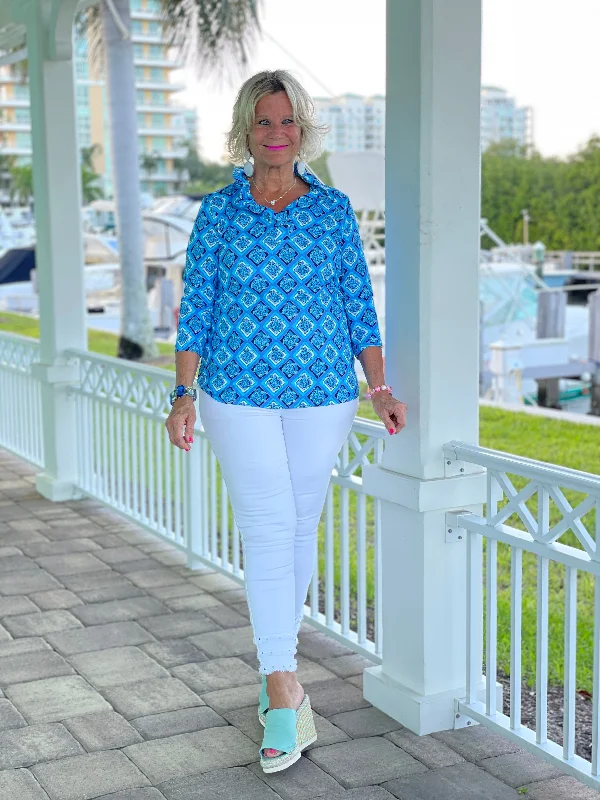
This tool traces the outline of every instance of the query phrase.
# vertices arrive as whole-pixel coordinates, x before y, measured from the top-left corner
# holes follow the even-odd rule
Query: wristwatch
[[[170,402],[172,407],[176,399],[185,395],[192,397],[195,402],[197,398],[197,390],[192,386],[178,385],[170,394]]]

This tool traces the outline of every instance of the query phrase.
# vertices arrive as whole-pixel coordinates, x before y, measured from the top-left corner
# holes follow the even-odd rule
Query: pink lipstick
[[[266,145],[267,149],[272,150],[281,150],[287,147],[287,145],[274,146],[270,146]]]

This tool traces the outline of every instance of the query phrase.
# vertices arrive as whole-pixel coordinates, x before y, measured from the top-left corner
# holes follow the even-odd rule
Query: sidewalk
[[[266,776],[259,767],[258,750],[263,730],[257,720],[259,678],[244,592],[234,581],[211,570],[189,571],[182,554],[92,500],[53,504],[41,498],[34,489],[34,470],[21,460],[0,449],[0,799],[5,800],[263,800],[338,800],[508,800],[524,797],[540,800],[590,800],[600,798],[599,794],[480,726],[418,738],[362,699],[362,670],[370,663],[304,624],[298,651],[299,675],[315,711],[318,740],[287,772]]]

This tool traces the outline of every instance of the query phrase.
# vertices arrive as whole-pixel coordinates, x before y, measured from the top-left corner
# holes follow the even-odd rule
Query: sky
[[[516,98],[518,105],[531,105],[534,110],[534,143],[543,155],[565,156],[576,151],[595,133],[600,134],[600,49],[597,44],[600,27],[600,0],[487,0],[483,1],[482,83],[500,86]],[[291,69],[313,96],[352,92],[365,95],[385,93],[385,0],[270,0],[262,0],[263,37],[257,44],[247,70],[233,77],[229,85],[219,85],[210,75],[199,80],[189,71],[184,79],[189,87],[181,101],[198,108],[202,157],[212,161],[223,160],[225,134],[230,124],[232,107],[237,89],[246,77],[262,69]]]

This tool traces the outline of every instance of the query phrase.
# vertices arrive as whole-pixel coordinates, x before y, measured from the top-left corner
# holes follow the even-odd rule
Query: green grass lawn
[[[600,428],[573,424],[557,420],[480,407],[480,445],[600,475]],[[564,570],[560,565],[551,564],[549,575],[550,614],[549,619],[549,679],[552,684],[562,684],[564,632]],[[577,679],[578,689],[592,691],[593,580],[588,574],[580,573],[578,585],[578,648]],[[523,676],[532,686],[535,679],[536,590],[536,558],[526,553],[523,558]],[[507,675],[510,667],[510,547],[498,544],[498,668]],[[37,338],[39,334],[38,321],[30,318],[2,312],[0,316],[0,329]],[[117,347],[117,337],[108,333],[89,331],[89,348],[92,352],[115,356]],[[356,529],[355,524],[356,496],[350,492],[350,523],[351,593],[356,591]],[[370,501],[367,506],[367,547],[373,551],[373,507]],[[358,414],[364,418],[377,419],[369,401],[361,401]],[[367,575],[367,596],[372,602],[373,588],[372,559],[369,555]],[[320,575],[324,575],[324,527],[321,523],[320,534]],[[596,514],[592,511],[583,519],[588,531],[594,536]],[[580,493],[564,490],[565,495],[573,507],[584,497]],[[334,510],[337,531],[340,518],[339,489],[335,491]],[[335,537],[336,585],[339,585],[339,536]],[[560,513],[551,505],[551,525],[560,520]],[[526,503],[535,518],[538,502],[533,498]],[[172,345],[159,344],[160,353],[165,355],[173,352]],[[568,533],[560,541],[577,546],[575,537]],[[518,491],[525,483],[524,479],[510,476]],[[519,520],[512,516],[506,523],[523,529]]]
[[[4,331],[34,338],[39,338],[39,320],[25,315],[0,312],[0,331]],[[118,337],[111,333],[95,330],[88,330],[88,349],[92,352],[115,357],[117,355]],[[172,369],[174,369],[174,345],[158,342],[158,348],[160,355],[168,355],[173,354],[173,362]],[[164,366],[169,369],[169,364]]]

